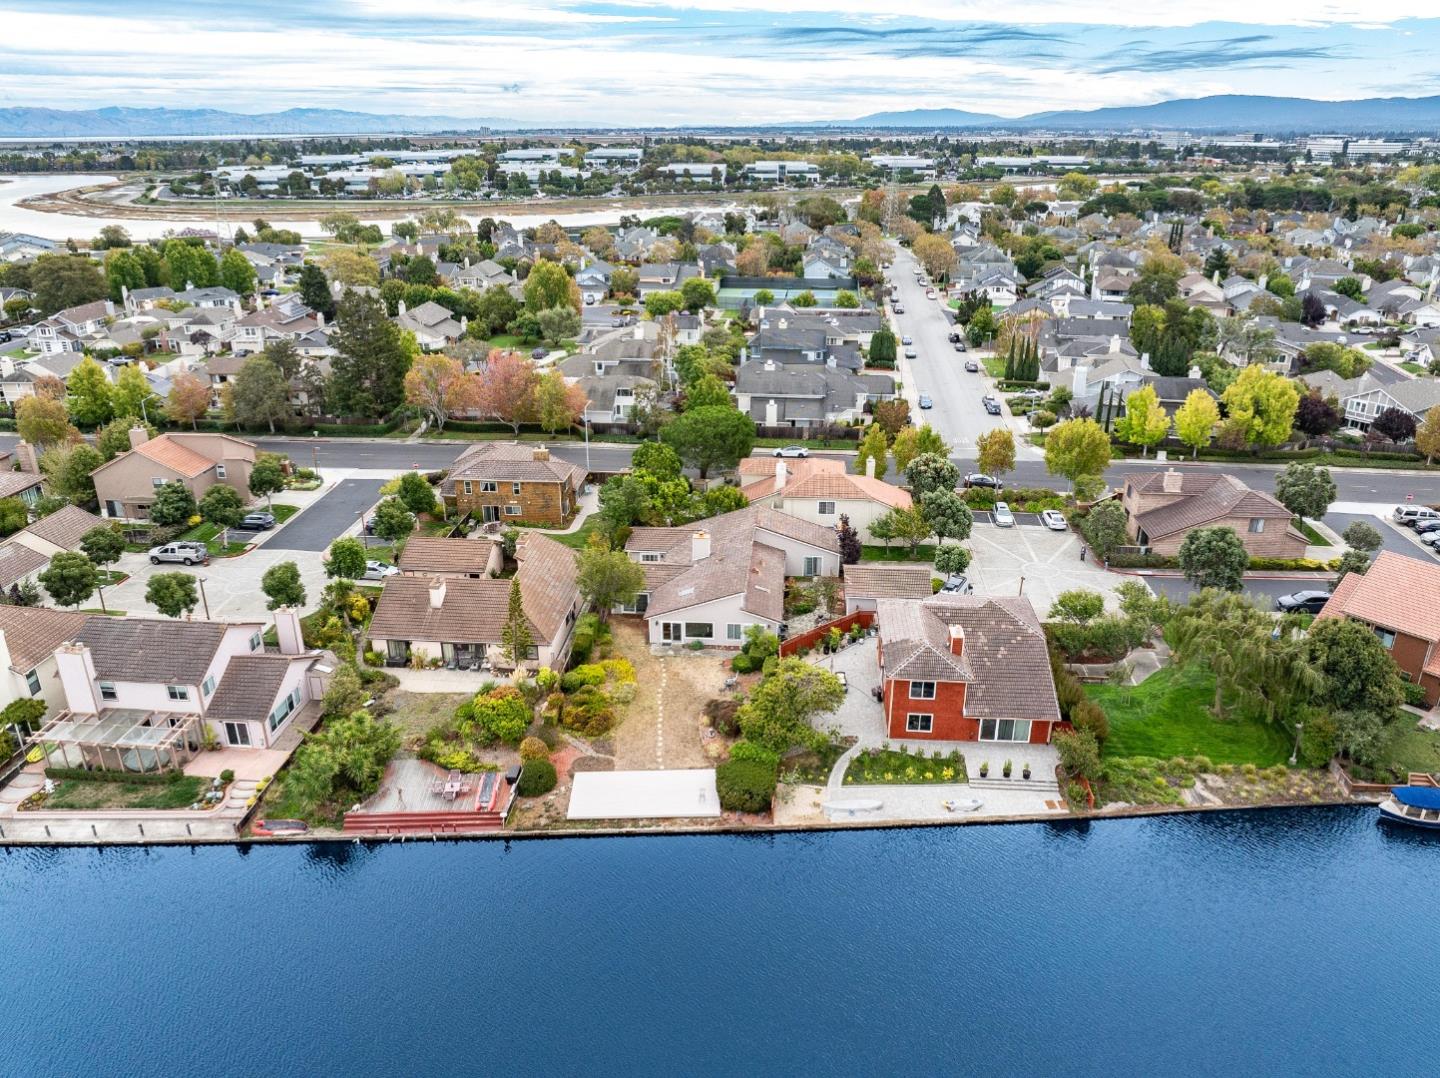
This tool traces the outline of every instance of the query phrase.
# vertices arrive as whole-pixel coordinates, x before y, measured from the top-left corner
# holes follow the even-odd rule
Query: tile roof
[[[241,721],[262,719],[268,716],[291,664],[297,661],[309,662],[312,657],[259,653],[231,657],[207,708],[207,714],[211,719]]]
[[[69,550],[78,550],[80,539],[91,530],[106,523],[101,518],[77,506],[67,505],[29,525],[25,531],[45,541]]]
[[[782,497],[820,498],[843,500],[873,500],[892,507],[911,507],[912,499],[908,492],[894,485],[863,475],[852,474],[847,470],[846,462],[832,458],[812,457],[780,461],[770,457],[747,457],[739,462],[739,471],[742,476],[762,476],[770,478],[768,483],[763,480],[742,486],[742,490],[752,501],[775,493],[775,479],[780,462],[785,465],[786,483],[780,493]]]
[[[493,547],[492,542],[472,539],[413,536],[406,542],[397,564],[402,571],[413,573],[482,573],[486,570]]]
[[[584,469],[555,458],[535,460],[535,452],[546,450],[543,445],[512,442],[476,443],[458,457],[442,485],[442,493],[454,495],[456,480],[477,480],[505,482],[569,483],[577,487],[584,478]]]
[[[1029,601],[1021,597],[983,597],[939,594],[919,602],[906,599],[881,599],[876,605],[887,678],[966,682],[965,716],[1060,721],[1044,631]],[[959,625],[964,631],[963,655],[955,656],[950,649],[950,625]]]
[[[98,678],[124,681],[199,685],[203,679],[230,625],[224,623],[179,621],[169,619],[93,617],[76,638],[91,650]]]
[[[23,674],[51,655],[62,644],[74,639],[90,618],[89,615],[41,607],[21,607],[0,604],[0,628],[10,655],[11,669]]]
[[[214,467],[214,461],[166,435],[160,435],[136,447],[133,451],[188,478],[196,478]]]
[[[1347,574],[1340,582],[1319,617],[1347,616],[1433,642],[1440,642],[1440,567],[1396,552],[1382,550],[1365,574]]]
[[[49,558],[22,543],[11,540],[0,544],[0,587],[7,588],[21,580],[34,574],[48,565]]]
[[[1216,520],[1234,517],[1269,518],[1290,521],[1294,515],[1271,495],[1250,489],[1233,476],[1225,474],[1200,474],[1182,473],[1181,489],[1174,493],[1175,501],[1136,514],[1135,521],[1151,540],[1204,526]],[[1164,490],[1165,473],[1151,472],[1142,477],[1130,477],[1136,488],[1154,495]]]
[[[41,476],[31,473],[16,471],[2,471],[0,475],[0,497],[9,497],[16,496],[33,487],[40,485],[41,481]]]
[[[857,564],[846,567],[844,573],[844,589],[847,600],[859,598],[876,598],[925,599],[932,594],[932,571],[928,565],[912,564],[879,564],[865,565]]]
[[[563,636],[569,614],[575,609],[578,599],[576,553],[568,547],[541,533],[523,531],[517,541],[516,558],[518,563],[517,576],[521,580],[522,600],[528,617],[550,641]]]

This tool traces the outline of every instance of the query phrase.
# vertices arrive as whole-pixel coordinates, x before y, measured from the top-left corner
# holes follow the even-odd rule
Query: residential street
[[[368,478],[351,478],[343,480],[306,510],[278,530],[265,544],[265,550],[310,551],[324,551],[333,540],[359,524],[361,515],[379,500],[379,490],[385,480]]]

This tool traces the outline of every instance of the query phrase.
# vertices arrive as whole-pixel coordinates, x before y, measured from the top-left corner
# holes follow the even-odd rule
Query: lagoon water
[[[1432,1072],[1440,1053],[1440,839],[1378,827],[1370,809],[1311,809],[1038,825],[753,836],[229,848],[11,849],[0,854],[0,935],[6,957],[0,1075],[872,1075],[1358,1075]]]

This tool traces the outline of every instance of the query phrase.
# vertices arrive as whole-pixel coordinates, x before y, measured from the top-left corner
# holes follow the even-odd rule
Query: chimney
[[[1077,363],[1073,366],[1072,389],[1072,398],[1082,398],[1086,396],[1088,391],[1087,381],[1090,368],[1086,365]]]
[[[325,316],[323,312],[317,311],[315,315],[317,326],[321,328],[325,327]]]
[[[129,293],[128,286],[122,283],[121,288],[122,298],[122,302],[128,301]]]
[[[462,315],[460,321],[461,330],[462,336],[468,329],[468,316],[463,314]]]
[[[443,578],[437,577],[431,580],[428,590],[430,609],[438,610],[443,607],[446,590],[446,585]]]
[[[632,336],[634,340],[644,340],[644,326],[638,322],[634,326]]]
[[[965,636],[963,626],[951,623],[948,627],[949,641],[949,649],[952,654],[958,657],[963,655],[964,651]]]
[[[195,287],[193,281],[187,279],[185,291],[192,291]]]
[[[769,427],[779,426],[778,415],[778,402],[772,398],[766,401],[765,408],[765,425]]]
[[[1187,370],[1187,377],[1193,380],[1199,380],[1203,377],[1201,369],[1197,366],[1193,365]]]
[[[874,479],[876,476],[876,460],[872,455],[866,458],[866,464],[865,473],[867,478]]]
[[[1183,478],[1180,472],[1173,468],[1169,468],[1164,474],[1162,478],[1162,489],[1165,493],[1172,494],[1178,494],[1182,491]]]
[[[550,453],[547,447],[543,445],[538,445],[533,449],[532,457],[533,461],[542,462],[550,460]]]
[[[1110,354],[1118,354],[1121,350],[1121,340],[1120,335],[1116,334],[1111,337],[1108,350]]]
[[[68,709],[74,713],[94,715],[101,711],[101,703],[95,686],[97,675],[90,649],[83,644],[68,643],[61,646],[55,653],[57,668]]]
[[[786,462],[783,458],[776,458],[775,463],[775,470],[776,490],[779,491],[786,485],[788,478],[788,470]]]
[[[1268,281],[1268,274],[1262,274],[1257,281],[1258,288],[1262,291],[1266,289]]]
[[[274,616],[279,650],[282,655],[300,655],[306,650],[298,611],[288,606],[281,606],[274,611]]]
[[[144,427],[138,426],[132,426],[128,433],[130,446],[132,450],[136,448],[150,440],[148,431]]]
[[[398,304],[398,316],[404,316],[407,312],[407,306],[404,300],[402,298]]]
[[[708,558],[711,553],[711,537],[709,531],[700,530],[692,533],[692,563],[697,563]]]
[[[1151,366],[1149,352],[1141,353],[1140,360],[1141,369],[1147,371],[1151,370]]]
[[[37,456],[34,446],[29,443],[22,441],[15,446],[15,455],[21,472],[38,475],[40,473]]]

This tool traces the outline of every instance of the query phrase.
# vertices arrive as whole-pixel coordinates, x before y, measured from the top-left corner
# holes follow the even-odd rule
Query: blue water
[[[1038,825],[742,837],[638,838],[495,843],[180,849],[12,850],[0,857],[0,940],[5,958],[0,1073],[7,1075],[905,1074],[1062,1075],[1348,1075],[1436,1073],[1440,1051],[1440,840],[1377,827],[1371,809],[1322,809]]]

